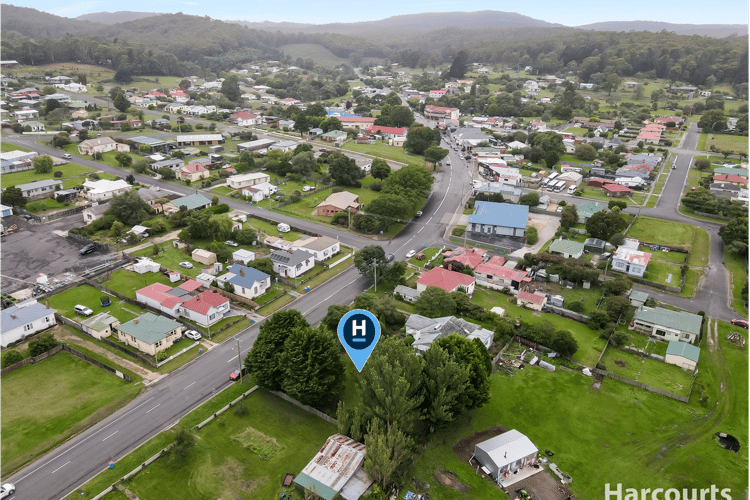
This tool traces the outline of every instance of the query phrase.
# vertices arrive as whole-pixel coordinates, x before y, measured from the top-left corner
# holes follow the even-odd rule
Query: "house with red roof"
[[[478,265],[483,262],[486,251],[479,248],[473,248],[466,247],[462,248],[459,248],[455,250],[443,252],[444,262],[458,262],[473,269]]]
[[[229,116],[228,121],[229,122],[238,126],[247,126],[258,125],[260,122],[260,117],[252,112],[246,110],[242,110],[233,114]]]
[[[400,137],[405,136],[407,132],[407,128],[399,127],[389,127],[377,125],[373,125],[365,131],[365,135],[370,136],[377,135],[381,135],[388,139],[392,139],[396,137]]]
[[[479,284],[490,288],[499,289],[507,287],[515,290],[519,289],[520,285],[525,282],[529,282],[532,280],[528,276],[526,271],[515,269],[501,265],[497,265],[497,261],[491,262],[483,263],[474,268],[474,274]]]
[[[188,179],[192,182],[198,181],[198,180],[209,177],[209,172],[202,164],[198,163],[191,163],[182,167],[181,167],[176,170],[176,178],[180,180],[188,180]]]
[[[517,296],[517,304],[520,306],[525,306],[533,310],[541,311],[546,304],[548,298],[544,295],[539,295],[523,291],[520,291]]]
[[[646,143],[658,144],[661,137],[661,132],[655,131],[641,130],[638,135],[636,139],[638,141],[643,141]]]
[[[136,300],[161,311],[173,317],[180,317],[180,305],[188,300],[185,296],[189,295],[189,292],[178,288],[174,289],[167,285],[160,283],[155,283],[146,287],[136,290]]]
[[[611,197],[627,197],[631,195],[632,191],[631,189],[625,186],[619,184],[613,183],[606,183],[601,188],[602,192],[606,194]]]
[[[166,94],[156,90],[153,90],[146,95],[150,97],[156,98],[163,97],[161,98],[167,97]]]
[[[714,183],[728,183],[737,185],[743,187],[748,185],[748,179],[738,175],[730,174],[714,174]]]
[[[591,187],[596,187],[600,188],[603,187],[606,182],[605,179],[598,177],[593,177],[588,180],[588,186]]]
[[[460,290],[464,291],[469,295],[473,295],[476,280],[474,277],[461,273],[453,271],[440,267],[436,267],[425,273],[422,274],[417,281],[417,291],[422,292],[429,286],[435,286],[449,292]]]
[[[285,106],[297,105],[301,103],[300,101],[291,97],[287,97],[278,102]]]
[[[676,128],[680,126],[683,122],[683,118],[674,116],[665,116],[667,117],[660,116],[653,119],[655,123],[661,124],[665,126],[670,123],[674,123]]]
[[[205,291],[194,296],[188,301],[183,303],[180,310],[183,316],[190,320],[194,321],[200,325],[207,327],[221,320],[230,310],[230,300],[212,291]]]

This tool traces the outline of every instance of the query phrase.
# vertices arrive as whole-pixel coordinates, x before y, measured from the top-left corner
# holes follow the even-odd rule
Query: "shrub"
[[[452,230],[452,235],[455,236],[460,237],[464,235],[465,231],[465,227],[457,227]]]
[[[59,343],[51,333],[47,332],[41,334],[29,341],[29,351],[31,356],[37,356],[46,352],[57,346]]]
[[[2,368],[7,368],[5,367],[11,366],[23,360],[23,356],[15,349],[10,349],[3,354],[1,364],[0,364]]]
[[[536,228],[534,226],[530,226],[527,230],[526,235],[526,244],[529,245],[533,245],[537,243],[539,238],[538,237],[538,232]]]
[[[249,409],[245,403],[240,403],[234,406],[234,413],[237,417],[241,417],[245,416],[249,413]]]
[[[56,178],[61,178],[63,174],[63,172],[61,171],[55,171],[53,175]]]

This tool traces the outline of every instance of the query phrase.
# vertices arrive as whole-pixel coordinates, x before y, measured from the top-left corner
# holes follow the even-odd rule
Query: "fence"
[[[67,237],[79,243],[85,244],[89,244],[94,243],[97,247],[97,248],[108,252],[112,249],[110,249],[109,245],[97,242],[89,239],[79,234],[75,233],[69,231]]]
[[[614,270],[610,268],[612,272],[625,277],[636,283],[638,283],[662,290],[674,293],[681,293],[684,285],[686,276],[682,276],[681,281],[681,287],[670,286],[658,283],[653,282],[639,277],[633,276]]]
[[[318,410],[309,406],[303,404],[284,393],[281,392],[269,391],[273,394],[299,407],[308,412],[313,414],[334,425],[338,425],[337,420]]]
[[[504,247],[497,245],[492,245],[488,243],[474,240],[469,238],[458,237],[451,235],[449,238],[452,242],[460,244],[464,247],[464,244],[471,244],[478,247],[493,250],[497,253],[510,253],[514,250]]]
[[[239,302],[246,305],[250,306],[254,310],[260,306],[258,304],[251,300],[231,292],[227,292],[227,291],[221,288],[210,285],[209,288],[210,290],[219,294],[233,301]]]
[[[156,363],[156,367],[158,368],[186,352],[191,349],[196,348],[200,345],[198,342],[194,342],[187,347],[176,353],[161,361]]]
[[[258,386],[256,385],[249,390],[239,396],[239,397],[232,401],[227,405],[220,409],[202,422],[196,425],[196,430],[200,429],[219,415],[223,413],[249,395],[253,392],[258,389]]]
[[[291,230],[312,236],[318,237],[322,235],[321,234],[308,231],[304,229],[299,228],[290,224]],[[277,225],[279,222],[266,217],[263,217],[254,213],[250,213],[250,217],[267,222],[272,224]]]
[[[551,305],[547,303],[544,308],[556,314],[576,321],[585,324],[587,324],[590,318],[586,315],[569,310],[564,308]]]
[[[499,352],[493,360],[492,363],[494,365],[496,364],[513,342],[513,341],[517,339],[517,336],[513,335],[510,340]]]
[[[598,368],[591,369],[596,373],[628,384],[637,387],[671,398],[684,403],[689,403],[689,396],[682,396],[674,394],[668,391],[644,384],[631,379],[619,376]],[[692,392],[692,385],[691,390]]]
[[[34,364],[55,354],[63,350],[89,363],[116,375],[126,381],[131,383],[131,378],[127,375],[112,367],[74,349],[64,344],[61,344],[44,353],[34,357],[26,358],[23,360],[2,370],[0,375],[4,375],[28,364]]]

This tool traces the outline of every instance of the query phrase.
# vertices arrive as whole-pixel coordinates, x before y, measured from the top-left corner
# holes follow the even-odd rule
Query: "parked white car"
[[[180,261],[179,265],[184,268],[189,269],[193,268],[193,264],[189,262],[185,261],[181,262]]]
[[[14,484],[10,483],[6,483],[1,486],[0,487],[0,499],[4,499],[15,493],[15,488]]]
[[[199,341],[202,337],[201,334],[194,330],[189,330],[185,332],[184,331],[184,336],[195,341]]]
[[[412,257],[417,254],[415,250],[409,250],[411,251],[407,252],[406,257],[407,259]]]

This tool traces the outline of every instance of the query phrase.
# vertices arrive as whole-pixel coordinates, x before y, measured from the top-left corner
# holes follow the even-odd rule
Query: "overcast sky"
[[[373,0],[355,0],[342,2],[299,0],[210,1],[202,0],[134,0],[116,3],[98,0],[63,1],[57,0],[10,0],[13,5],[30,7],[57,15],[71,18],[88,13],[121,10],[168,13],[182,12],[186,14],[208,16],[213,19],[310,23],[350,22],[378,20],[391,16],[427,12],[441,12],[490,10],[516,12],[536,19],[571,26],[607,21],[627,21],[642,20],[689,24],[740,24],[748,22],[748,0],[713,0],[708,2],[693,0],[632,0],[621,2],[597,0],[580,0],[565,2],[558,0],[522,1],[437,0],[433,1]]]

